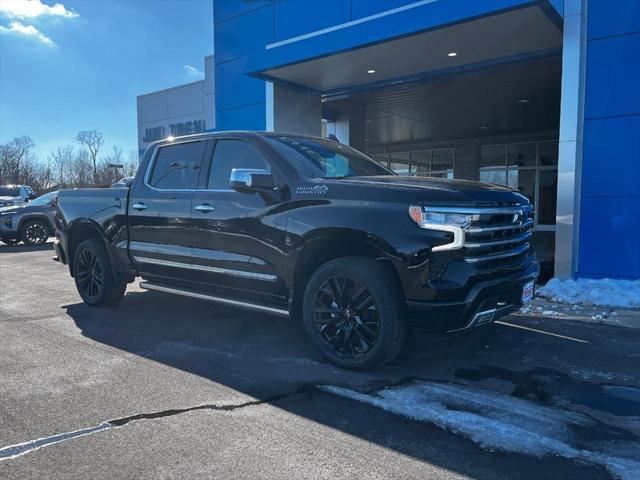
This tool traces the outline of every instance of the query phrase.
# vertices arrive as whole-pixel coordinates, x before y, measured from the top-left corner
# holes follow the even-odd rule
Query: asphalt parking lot
[[[41,249],[0,245],[0,478],[492,478],[635,478],[640,467],[640,330],[532,315],[507,317],[504,322],[455,338],[423,334],[392,364],[366,374],[342,371],[324,362],[308,343],[298,322],[230,309],[190,299],[143,291],[132,284],[122,302],[112,309],[92,309],[81,303],[65,267],[52,261],[51,245]]]

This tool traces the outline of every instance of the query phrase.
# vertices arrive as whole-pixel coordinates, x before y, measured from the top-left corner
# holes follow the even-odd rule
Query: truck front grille
[[[481,269],[491,269],[519,262],[531,254],[530,239],[532,235],[533,220],[531,218],[531,209],[530,205],[490,209],[477,209],[473,216],[473,221],[465,230],[465,238],[463,248],[464,259]]]

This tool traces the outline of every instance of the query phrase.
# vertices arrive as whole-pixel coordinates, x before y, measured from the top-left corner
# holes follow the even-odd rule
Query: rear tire
[[[321,354],[334,364],[343,368],[355,370],[366,370],[389,362],[398,355],[403,345],[406,333],[402,296],[399,287],[386,269],[374,260],[363,257],[346,257],[333,260],[321,266],[311,277],[305,291],[303,303],[303,322],[308,335]]]
[[[115,304],[124,296],[127,285],[126,280],[115,279],[110,260],[103,243],[97,239],[90,239],[82,242],[76,249],[73,266],[76,287],[83,300],[87,305],[99,307],[107,307]]]
[[[22,227],[21,232],[21,239],[25,245],[32,246],[42,245],[46,243],[51,234],[49,226],[43,220],[27,220]]]

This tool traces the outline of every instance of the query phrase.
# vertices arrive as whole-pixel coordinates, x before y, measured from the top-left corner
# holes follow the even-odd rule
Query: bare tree
[[[0,146],[0,180],[4,183],[20,183],[23,169],[26,163],[32,160],[34,156],[32,150],[36,146],[29,136],[24,135],[16,138]]]
[[[97,159],[99,151],[104,142],[102,132],[95,130],[85,130],[78,133],[76,137],[76,141],[87,148],[93,165],[93,169],[94,183],[98,183],[98,176]]]
[[[94,184],[94,182],[90,175],[91,169],[91,162],[89,152],[83,149],[76,152],[71,165],[69,180],[70,185],[77,187],[86,187]]]
[[[69,174],[74,160],[74,148],[71,144],[66,146],[60,147],[50,153],[49,159],[53,169],[54,169],[57,182],[60,186],[64,186],[68,181]]]

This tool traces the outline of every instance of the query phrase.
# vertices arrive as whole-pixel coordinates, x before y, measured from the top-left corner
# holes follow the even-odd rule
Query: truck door
[[[132,185],[128,208],[129,222],[130,253],[143,277],[157,277],[156,282],[166,282],[188,276],[191,262],[191,200],[198,183],[203,156],[208,142],[204,140],[177,143],[158,148],[150,162],[146,171],[137,176],[136,182]]]
[[[213,153],[209,166],[205,160],[201,180],[201,189],[196,191],[192,200],[193,230],[193,278],[202,284],[202,288],[229,295],[237,294],[243,298],[251,297],[260,302],[273,303],[286,302],[288,292],[283,280],[283,249],[286,231],[286,214],[278,214],[275,208],[282,200],[283,193],[279,191],[266,192],[262,194],[237,192],[228,187],[232,168],[272,169],[270,163],[257,146],[244,139],[218,138],[213,146]]]

